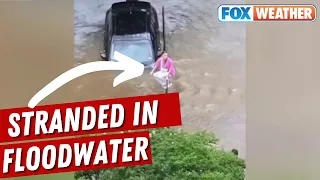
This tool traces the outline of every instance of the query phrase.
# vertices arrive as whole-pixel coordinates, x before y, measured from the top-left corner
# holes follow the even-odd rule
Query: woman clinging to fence
[[[154,67],[150,73],[150,75],[154,75],[155,79],[159,82],[161,86],[165,89],[166,89],[173,85],[172,84],[171,80],[175,75],[175,69],[174,64],[172,59],[167,56],[169,55],[165,52],[162,53],[162,54],[157,60]]]

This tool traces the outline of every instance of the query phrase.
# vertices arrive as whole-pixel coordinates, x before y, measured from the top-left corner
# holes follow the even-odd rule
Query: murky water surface
[[[245,26],[241,24],[218,23],[216,10],[220,3],[242,3],[242,1],[234,0],[223,1],[209,0],[151,0],[152,5],[157,9],[159,16],[159,21],[162,22],[161,11],[162,6],[166,7],[165,12],[167,39],[167,49],[170,55],[174,59],[177,71],[177,75],[174,81],[174,86],[170,91],[176,91],[180,93],[184,129],[192,131],[199,130],[207,130],[215,132],[220,139],[221,146],[225,149],[238,148],[241,157],[245,158],[245,42]],[[102,45],[103,36],[102,31],[106,11],[116,0],[75,0],[75,55],[76,65],[88,62],[100,60],[99,51],[103,50]],[[146,70],[143,76],[126,82],[112,89],[113,78],[120,72],[98,72],[84,76],[77,80],[78,86],[76,91],[79,95],[79,100],[88,99],[97,99],[121,97],[162,93],[163,91],[156,82],[149,74],[149,70]]]

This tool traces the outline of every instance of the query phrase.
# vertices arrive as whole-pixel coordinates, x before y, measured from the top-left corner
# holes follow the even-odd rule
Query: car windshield
[[[113,56],[115,51],[117,51],[141,63],[145,65],[148,65],[153,62],[154,59],[153,54],[152,47],[152,43],[148,40],[114,40],[111,49],[111,60],[115,61],[114,56]]]

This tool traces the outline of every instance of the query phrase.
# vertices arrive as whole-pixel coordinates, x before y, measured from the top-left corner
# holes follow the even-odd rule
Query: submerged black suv
[[[164,8],[162,8],[163,22],[163,47],[161,49],[159,23],[157,13],[154,7],[148,2],[133,0],[128,0],[124,2],[114,3],[106,12],[104,41],[104,52],[101,53],[101,57],[106,60],[114,61],[113,55],[115,51],[117,51],[147,66],[154,63],[160,52],[165,49],[164,28]]]

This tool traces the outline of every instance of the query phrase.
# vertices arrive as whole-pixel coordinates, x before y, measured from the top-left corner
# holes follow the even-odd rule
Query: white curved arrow
[[[114,53],[114,58],[119,62],[105,61],[100,61],[87,63],[76,67],[71,69],[57,77],[32,97],[28,104],[28,107],[33,108],[41,101],[56,90],[65,84],[74,79],[83,75],[94,72],[108,70],[125,70],[114,79],[113,86],[114,87],[125,81],[138,77],[142,75],[144,71],[144,65],[139,62],[128,57],[116,51]]]

